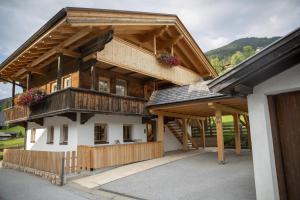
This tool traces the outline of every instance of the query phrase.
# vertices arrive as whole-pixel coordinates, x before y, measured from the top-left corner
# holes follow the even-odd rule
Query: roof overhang
[[[270,45],[258,53],[243,62],[228,72],[221,76],[215,79],[208,84],[209,87],[212,91],[225,94],[246,96],[247,95],[253,93],[253,88],[260,83],[292,67],[298,63],[300,63],[300,27],[294,31]]]
[[[30,70],[34,73],[40,74],[41,65],[46,65],[55,60],[58,53],[66,52],[72,56],[76,56],[72,49],[76,48],[76,44],[96,35],[100,31],[106,30],[110,28],[114,30],[114,34],[119,36],[126,35],[128,40],[132,37],[136,37],[141,41],[146,40],[148,33],[154,33],[160,36],[159,41],[169,41],[174,47],[175,54],[180,55],[183,59],[185,66],[189,68],[202,76],[207,76],[216,77],[217,75],[215,71],[199,47],[180,20],[176,15],[154,13],[123,11],[97,9],[75,8],[65,8],[60,11],[33,35],[0,65],[0,76],[8,80],[20,81],[19,76]],[[143,46],[151,49],[151,41]],[[50,54],[44,55],[51,50],[53,54]],[[141,39],[140,35],[144,36]]]

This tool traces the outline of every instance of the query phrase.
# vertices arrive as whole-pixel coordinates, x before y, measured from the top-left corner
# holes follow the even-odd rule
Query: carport
[[[239,127],[241,122],[247,129],[248,136],[250,139],[250,131],[247,106],[247,100],[242,97],[233,97],[229,95],[225,95],[218,93],[211,92],[207,87],[205,82],[201,82],[196,84],[177,87],[160,90],[158,90],[153,93],[147,106],[150,112],[151,113],[158,116],[157,121],[157,129],[158,139],[163,142],[164,138],[164,118],[168,117],[177,118],[182,125],[184,134],[183,135],[183,149],[187,151],[188,131],[188,126],[192,121],[196,123],[202,132],[203,148],[205,148],[205,138],[204,121],[206,117],[215,117],[217,137],[218,161],[222,164],[225,160],[224,155],[224,145],[222,121],[222,116],[227,115],[232,115],[234,120],[235,148],[235,152],[238,156],[241,151],[241,144],[240,131]]]

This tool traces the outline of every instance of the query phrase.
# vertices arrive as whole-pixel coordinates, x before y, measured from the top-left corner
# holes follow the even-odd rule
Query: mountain
[[[244,38],[238,39],[222,47],[212,50],[209,51],[205,53],[206,55],[209,59],[211,63],[216,69],[219,74],[225,73],[226,69],[227,69],[232,67],[236,65],[254,54],[258,51],[272,43],[280,38],[281,37],[274,37],[266,38],[268,37],[260,38],[254,37],[250,37],[248,38]]]

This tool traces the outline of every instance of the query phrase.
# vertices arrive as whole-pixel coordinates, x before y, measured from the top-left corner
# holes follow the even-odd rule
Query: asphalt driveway
[[[217,164],[217,157],[215,152],[209,152],[180,160],[132,175],[112,182],[101,186],[100,190],[102,189],[145,199],[168,199],[173,200],[177,199],[192,200],[200,199],[209,200],[213,199],[232,200],[251,200],[255,199],[255,192],[253,166],[250,151],[243,151],[241,156],[236,156],[233,150],[226,150],[226,155],[225,153],[227,163],[224,165]]]

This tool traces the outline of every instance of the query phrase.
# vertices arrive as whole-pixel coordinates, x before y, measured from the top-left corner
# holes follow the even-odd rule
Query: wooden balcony
[[[16,106],[4,110],[5,123],[12,123],[35,119],[49,116],[60,115],[67,113],[74,113],[78,112],[85,113],[110,113],[126,115],[147,115],[146,113],[145,106],[146,100],[141,98],[134,97],[120,96],[114,94],[102,93],[95,91],[83,89],[75,88],[69,88],[51,94],[47,96],[43,102],[33,107],[25,107]]]

